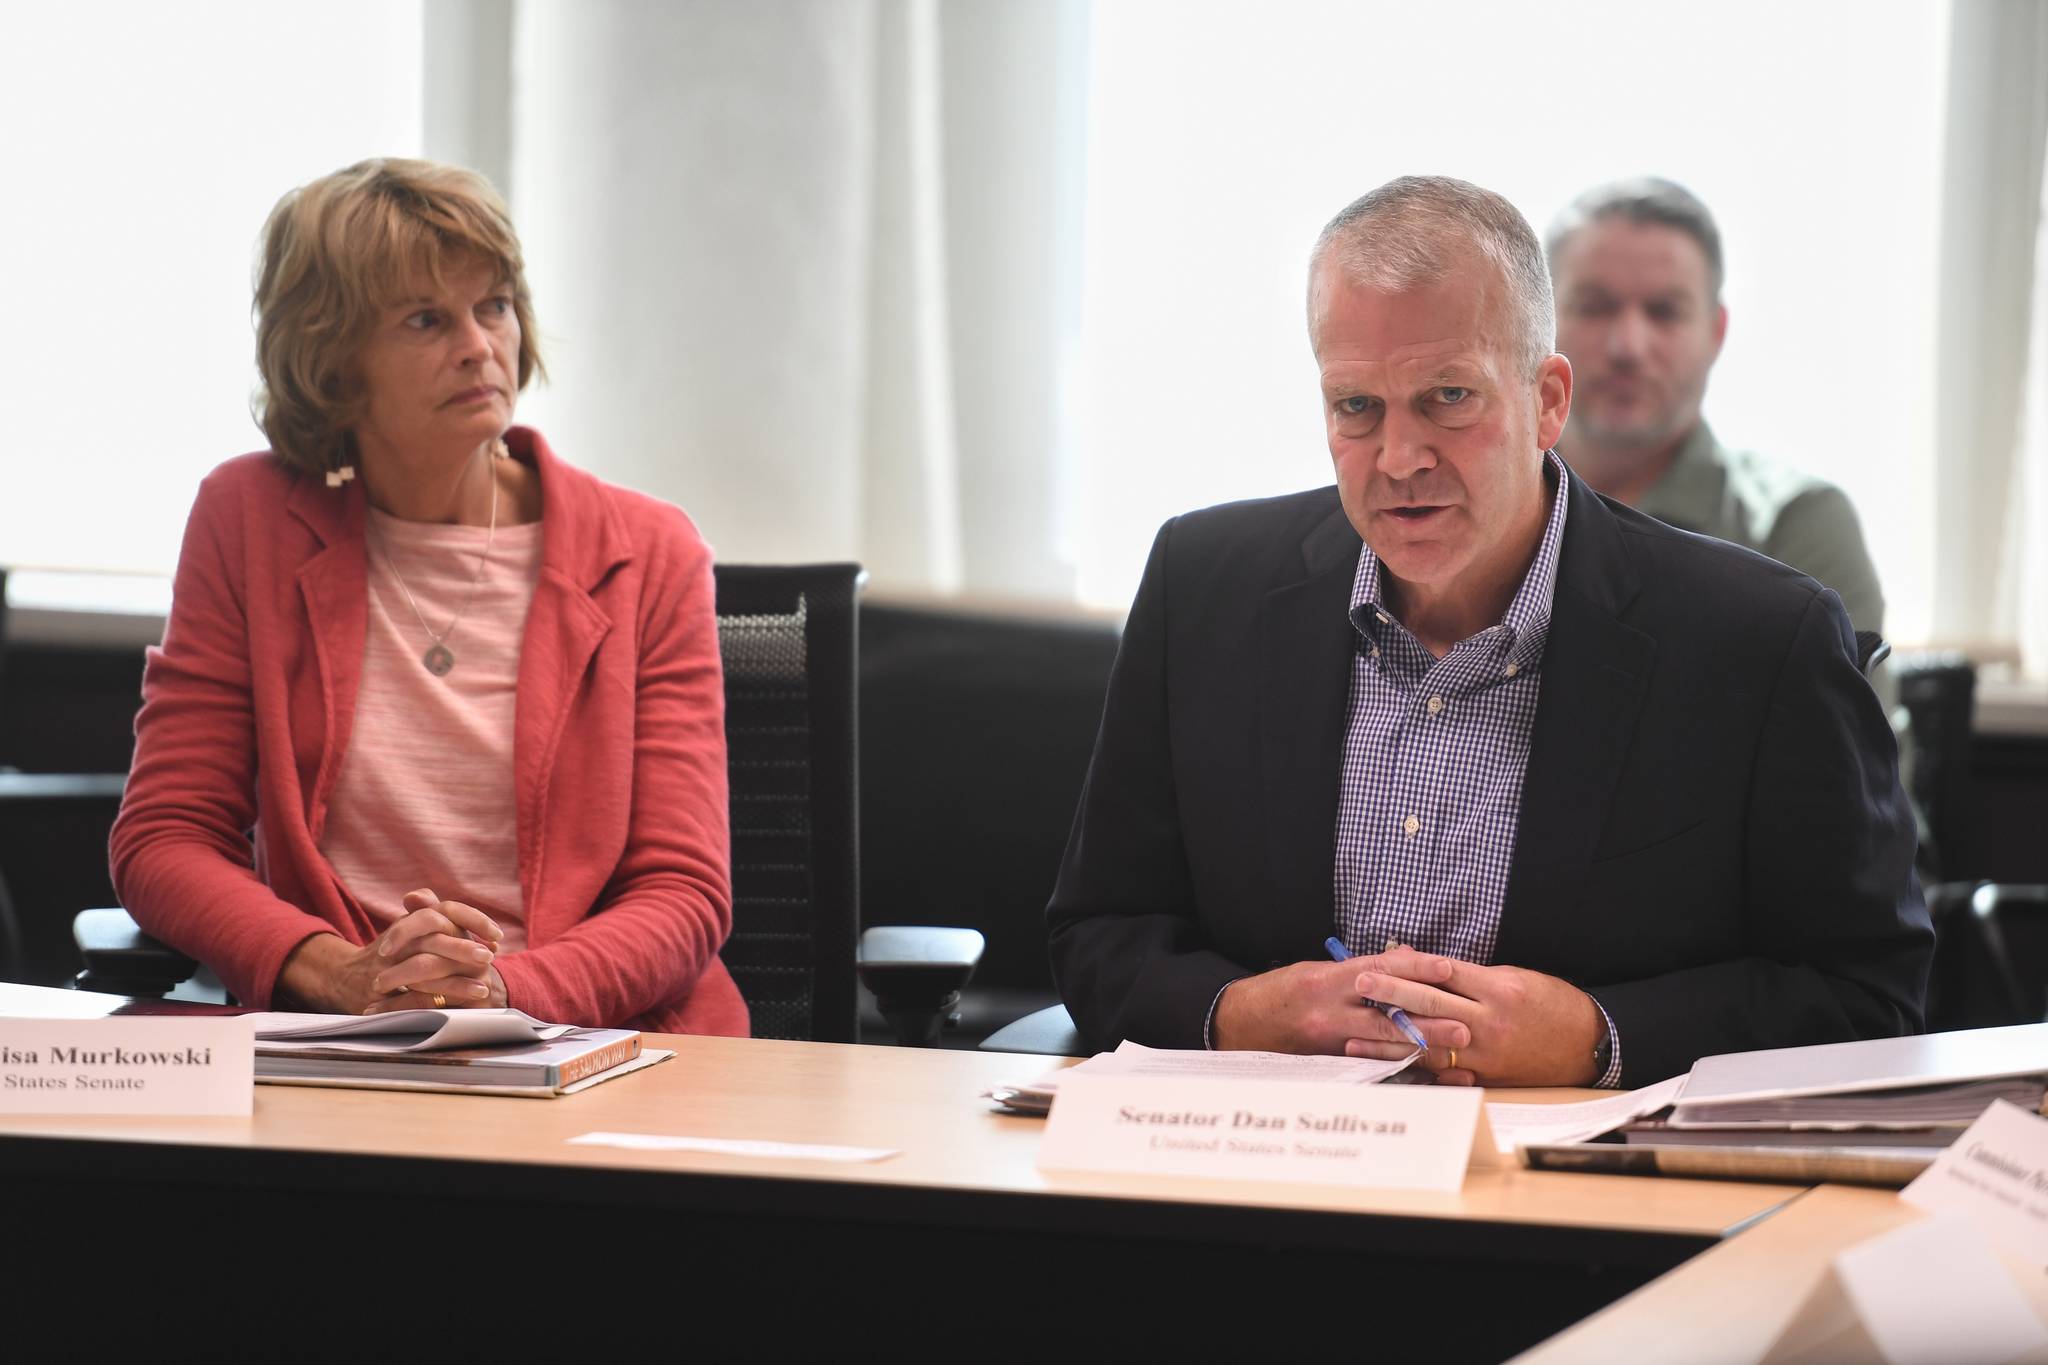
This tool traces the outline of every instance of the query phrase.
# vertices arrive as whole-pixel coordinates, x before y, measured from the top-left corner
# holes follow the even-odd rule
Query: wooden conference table
[[[35,1232],[8,1240],[43,1252],[0,1291],[0,1332],[54,1325],[84,1351],[448,1358],[621,1355],[636,1346],[667,1356],[1220,1357],[1343,1341],[1349,1357],[1427,1350],[1430,1359],[1500,1359],[1537,1342],[1773,1213],[1803,1192],[1790,1186],[1475,1169],[1457,1195],[1041,1173],[1034,1164],[1043,1121],[994,1113],[979,1091],[1044,1073],[1049,1060],[1030,1056],[650,1035],[673,1060],[555,1101],[258,1085],[250,1118],[0,1116],[0,1222]],[[593,1130],[892,1149],[899,1155],[866,1164],[567,1145]],[[0,1013],[53,1013],[39,988],[0,986]]]
[[[1843,1358],[1839,1348],[1808,1344],[1777,1348],[1779,1338],[1823,1281],[1838,1253],[1927,1216],[1889,1190],[1822,1184],[1739,1236],[1728,1240],[1515,1360],[1517,1365],[1634,1365],[1638,1362],[1747,1362],[1784,1360],[1789,1365],[1823,1365]],[[2018,1280],[2023,1299],[2048,1323],[2048,1274]],[[2024,1355],[2009,1365],[2045,1365],[2048,1349]]]

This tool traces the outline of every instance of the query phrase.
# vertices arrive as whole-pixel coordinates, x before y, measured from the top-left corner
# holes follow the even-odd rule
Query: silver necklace
[[[490,479],[491,511],[486,543],[461,606],[446,627],[437,634],[431,629],[387,546],[379,544],[386,563],[430,643],[421,656],[424,667],[436,677],[446,676],[455,665],[456,657],[446,644],[473,601],[493,546],[497,516],[498,492],[494,477]],[[500,440],[493,443],[490,453],[494,459],[506,454],[504,443]],[[487,462],[487,474],[491,465]]]

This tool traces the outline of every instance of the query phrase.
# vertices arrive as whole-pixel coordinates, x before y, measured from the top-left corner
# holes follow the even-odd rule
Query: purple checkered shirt
[[[1381,952],[1390,941],[1484,965],[1493,959],[1513,853],[1567,505],[1568,471],[1553,451],[1547,457],[1553,490],[1550,512],[1535,557],[1500,622],[1458,643],[1443,659],[1434,658],[1393,615],[1382,595],[1380,561],[1369,547],[1361,547],[1349,612],[1358,636],[1348,703],[1340,805],[1335,838],[1335,919],[1338,936],[1356,954]],[[1616,1085],[1621,1065],[1619,1038],[1607,1020],[1613,1055],[1597,1085]]]

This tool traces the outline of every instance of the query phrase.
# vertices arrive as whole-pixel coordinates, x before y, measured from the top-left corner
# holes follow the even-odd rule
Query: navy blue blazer
[[[1626,1087],[1685,1072],[1700,1055],[1906,1033],[1921,1029],[1933,934],[1913,869],[1915,832],[1898,776],[1895,738],[1856,660],[1850,624],[1836,595],[1805,575],[1740,547],[1676,530],[1597,495],[1574,477],[1496,960],[1559,976],[1596,995],[1617,1025]],[[1333,859],[1353,636],[1346,609],[1361,543],[1331,488],[1184,514],[1161,528],[1125,629],[1093,758],[1048,913],[1054,976],[1084,1039],[1106,1048],[1125,1038],[1160,1047],[1201,1047],[1207,1009],[1228,980],[1322,955],[1334,924]]]

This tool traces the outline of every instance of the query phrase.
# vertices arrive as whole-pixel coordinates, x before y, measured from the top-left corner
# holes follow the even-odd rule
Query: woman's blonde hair
[[[503,201],[484,177],[466,169],[419,160],[385,158],[362,161],[286,193],[273,210],[264,230],[254,301],[260,380],[253,411],[277,456],[301,471],[318,473],[354,459],[354,428],[368,401],[355,361],[383,310],[404,298],[423,270],[439,287],[450,264],[489,263],[509,282],[520,331],[518,386],[545,372],[538,348],[520,244]]]

